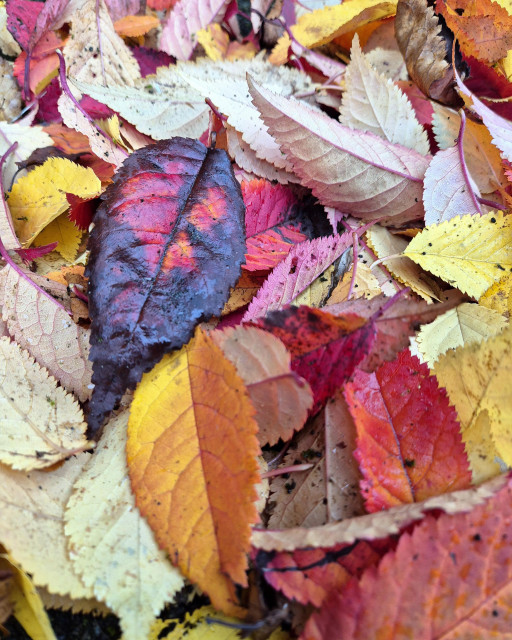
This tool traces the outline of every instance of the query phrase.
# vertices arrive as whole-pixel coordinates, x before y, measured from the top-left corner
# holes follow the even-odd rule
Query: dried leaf
[[[173,138],[134,152],[115,175],[113,184],[106,189],[103,202],[95,216],[95,226],[89,241],[90,256],[86,272],[89,279],[90,314],[92,322],[91,349],[95,389],[90,403],[89,426],[92,433],[97,433],[104,420],[126,389],[133,388],[144,372],[152,368],[164,353],[179,348],[189,340],[197,323],[221,312],[231,287],[236,283],[244,254],[243,201],[227,155],[223,150],[209,149],[196,140]]]
[[[103,436],[80,476],[73,486],[73,492],[66,506],[65,519],[65,532],[68,539],[68,548],[74,569],[86,586],[91,587],[96,598],[106,603],[119,617],[125,640],[136,640],[146,636],[155,617],[165,605],[184,584],[183,578],[172,566],[155,542],[152,531],[135,506],[135,497],[131,491],[125,457],[128,410],[110,421]]]
[[[247,552],[249,548],[250,525],[257,520],[254,485],[258,480],[256,457],[259,450],[252,406],[235,368],[223,355],[220,349],[198,329],[193,340],[179,351],[165,357],[138,385],[131,408],[128,432],[127,455],[132,486],[138,507],[149,522],[161,547],[167,550],[172,561],[190,579],[209,595],[215,607],[227,613],[240,614],[234,584],[246,585]]]
[[[38,148],[48,146],[52,144],[52,140],[48,134],[39,126],[30,126],[26,124],[14,123],[0,122],[0,155],[3,155],[14,142],[19,143],[13,151],[11,155],[7,158],[2,168],[3,184],[4,191],[8,191],[11,187],[11,184],[17,171],[17,163],[25,160]]]
[[[115,21],[114,27],[117,34],[123,37],[133,37],[142,36],[152,29],[156,28],[160,25],[160,21],[156,16],[144,15],[128,15]]]
[[[478,298],[495,282],[503,276],[505,271],[512,271],[512,221],[501,212],[491,212],[480,217],[469,215],[454,218],[436,225],[432,225],[417,235],[409,244],[403,254],[468,295]]]
[[[428,160],[416,151],[392,144],[371,133],[353,130],[338,123],[327,116],[316,112],[300,102],[277,95],[248,80],[253,100],[270,132],[275,138],[304,186],[309,187],[322,203],[367,220],[382,218],[383,224],[398,225],[424,216],[421,201],[423,176]]]
[[[235,366],[238,373],[244,382],[256,412],[254,417],[259,426],[258,439],[261,446],[266,444],[275,445],[279,439],[286,441],[292,437],[293,433],[303,427],[313,402],[313,396],[308,383],[290,369],[290,356],[282,342],[267,332],[255,327],[240,326],[222,331],[213,331],[209,336]]]

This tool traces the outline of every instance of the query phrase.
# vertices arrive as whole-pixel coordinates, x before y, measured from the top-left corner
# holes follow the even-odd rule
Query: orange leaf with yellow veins
[[[198,328],[194,338],[180,350],[164,357],[151,372],[144,375],[135,392],[128,428],[127,456],[132,486],[138,507],[148,521],[160,546],[168,551],[171,561],[192,581],[208,594],[214,606],[229,615],[241,615],[241,610],[237,603],[235,583],[246,586],[247,553],[250,547],[250,526],[259,519],[254,503],[256,496],[255,485],[259,480],[256,456],[259,452],[253,408],[244,385],[236,370],[210,338]]]

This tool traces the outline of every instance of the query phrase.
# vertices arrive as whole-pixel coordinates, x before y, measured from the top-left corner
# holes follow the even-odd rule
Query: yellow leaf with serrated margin
[[[487,290],[479,300],[479,304],[490,309],[492,309],[502,314],[506,314],[508,317],[512,317],[512,274],[507,274]]]
[[[204,49],[207,56],[214,61],[218,61],[226,57],[229,44],[229,36],[218,23],[209,24],[206,28],[199,30],[196,34],[196,40]]]
[[[173,619],[157,620],[153,625],[148,640],[181,640],[186,637],[186,640],[237,640],[242,637],[240,629],[230,627],[220,624],[209,624],[206,620],[207,617],[231,624],[236,624],[241,622],[233,618],[230,618],[220,613],[210,606],[202,606],[191,613],[186,612],[184,619],[177,618]]]
[[[92,169],[80,166],[67,159],[51,157],[15,183],[9,195],[8,203],[17,235],[19,239],[25,246],[29,246],[44,227],[66,210],[70,206],[65,195],[69,193],[87,199],[99,195],[101,191],[101,183]]]
[[[58,244],[55,250],[59,252],[65,259],[71,262],[75,260],[80,243],[82,233],[69,218],[66,212],[54,220],[39,233],[34,242],[34,246],[43,246],[57,241]]]
[[[482,216],[468,215],[454,218],[439,224],[429,226],[415,237],[403,253],[429,271],[463,292],[478,298],[495,282],[502,278],[505,273],[512,271],[512,216],[504,216],[502,212],[491,212]]]
[[[86,426],[81,409],[73,396],[57,385],[57,381],[26,352],[8,338],[4,337],[0,339],[0,461],[16,469],[27,470],[48,467],[80,450],[85,450],[91,446],[85,436]]]
[[[456,407],[461,425],[462,436],[473,472],[475,464],[487,463],[481,475],[473,478],[475,482],[479,482],[492,474],[491,469],[494,463],[495,473],[499,473],[499,465],[494,459],[492,448],[507,465],[512,466],[512,395],[510,391],[510,382],[512,374],[512,328],[508,327],[500,334],[482,343],[460,347],[441,356],[433,369],[441,386],[446,387],[450,400]]]
[[[434,364],[438,358],[449,350],[462,346],[481,342],[500,333],[507,326],[507,322],[499,313],[476,304],[464,303],[455,308],[448,311],[429,324],[423,326],[416,338],[419,349],[429,367],[433,368]]]

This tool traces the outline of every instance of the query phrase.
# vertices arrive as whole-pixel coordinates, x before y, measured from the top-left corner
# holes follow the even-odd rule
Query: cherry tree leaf
[[[384,364],[371,375],[357,370],[352,382],[345,384],[345,396],[357,428],[358,447],[355,453],[364,478],[361,484],[367,510],[371,512],[410,502],[420,501],[432,496],[467,487],[472,480],[454,408],[450,406],[445,391],[439,389],[435,377],[430,377],[429,368],[405,349],[394,362]]]
[[[52,145],[52,138],[38,125],[30,126],[26,124],[16,123],[0,122],[0,155],[4,154],[14,142],[18,143],[10,156],[5,160],[2,171],[3,177],[3,187],[5,192],[11,188],[11,184],[18,169],[17,163],[27,160],[33,152],[39,148]]]
[[[258,480],[256,456],[259,451],[252,405],[234,366],[223,355],[221,350],[198,329],[192,341],[174,354],[165,356],[152,372],[145,375],[137,388],[131,408],[128,431],[127,456],[131,481],[137,505],[150,524],[160,545],[168,551],[171,560],[191,580],[209,595],[215,607],[229,614],[240,614],[234,584],[246,585],[247,553],[249,549],[250,525],[257,520],[254,485]]]
[[[441,514],[438,518],[429,516],[410,533],[402,534],[396,551],[387,553],[377,568],[368,569],[359,582],[353,581],[340,593],[334,593],[319,612],[312,615],[301,638],[319,640],[334,635],[341,640],[356,640],[380,638],[403,640],[412,636],[432,639],[442,637],[507,637],[512,621],[509,600],[512,582],[511,546],[506,542],[512,521],[511,482],[508,478],[505,486],[483,504],[475,507],[471,512],[454,515]]]
[[[198,142],[182,138],[172,138],[134,152],[116,174],[95,217],[95,227],[88,242],[91,253],[86,273],[89,277],[90,315],[92,320],[91,351],[95,389],[90,403],[89,426],[92,433],[99,431],[105,417],[121,397],[125,389],[134,387],[144,372],[152,368],[164,353],[180,347],[190,339],[196,323],[220,312],[238,278],[244,254],[243,199],[225,151],[208,149]]]
[[[332,206],[352,215],[368,220],[383,218],[382,224],[397,225],[423,217],[422,196],[422,181],[428,162],[426,157],[411,149],[390,143],[374,134],[348,128],[296,100],[277,95],[248,79],[248,83],[253,100],[270,132],[301,180],[324,205]]]

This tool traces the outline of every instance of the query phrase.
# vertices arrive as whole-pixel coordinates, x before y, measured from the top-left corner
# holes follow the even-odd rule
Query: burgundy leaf
[[[228,156],[224,151],[206,148],[199,142],[185,138],[173,138],[138,150],[131,155],[115,175],[113,184],[107,188],[94,220],[95,224],[89,243],[91,254],[86,273],[89,277],[90,315],[92,320],[91,355],[95,388],[90,405],[89,427],[92,434],[97,434],[107,414],[111,411],[126,389],[134,387],[144,372],[152,368],[164,353],[179,348],[189,340],[197,323],[221,311],[229,295],[229,290],[237,281],[244,256],[244,207],[239,185],[234,176]]]

